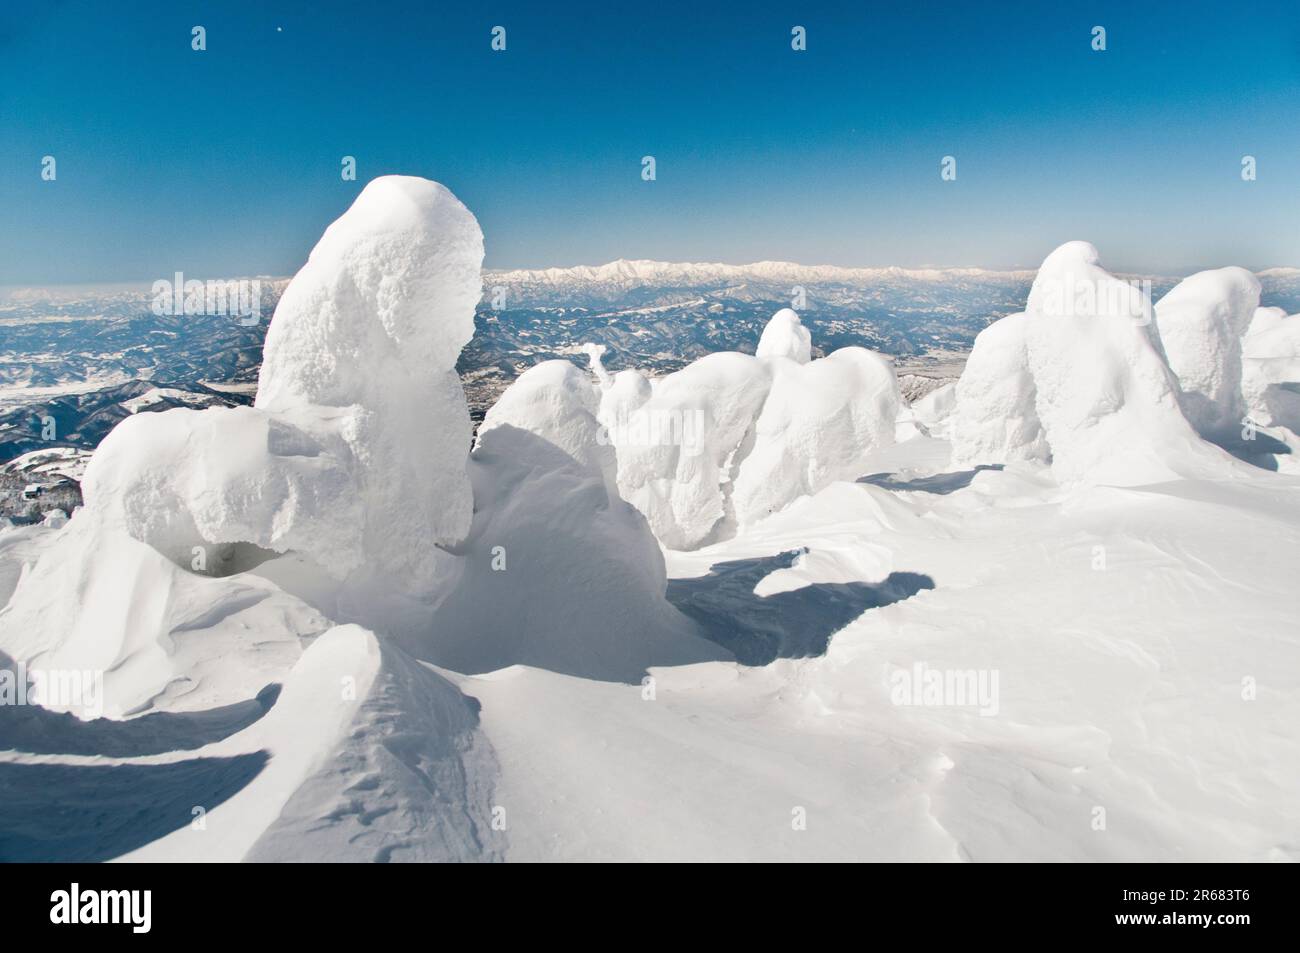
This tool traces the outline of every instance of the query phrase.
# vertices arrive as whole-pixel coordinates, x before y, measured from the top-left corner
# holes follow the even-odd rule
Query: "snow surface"
[[[85,475],[86,505],[64,526],[0,527],[0,665],[102,675],[104,718],[76,706],[0,706],[0,860],[1300,860],[1300,637],[1295,632],[1300,476],[1248,466],[1201,439],[1186,420],[1148,300],[1102,270],[1092,246],[1071,242],[1047,258],[1024,311],[985,330],[958,385],[904,408],[889,361],[856,347],[808,361],[788,316],[775,323],[762,356],[716,353],[658,381],[547,362],[523,375],[486,417],[473,451],[452,370],[477,290],[481,237],[471,215],[440,185],[405,178],[375,180],[322,241],[276,311],[256,408],[169,411],[126,419],[102,445]],[[1257,314],[1242,359],[1270,388],[1295,380],[1291,317]],[[899,681],[920,670],[996,685],[987,698],[899,696]],[[633,425],[642,410],[678,426],[649,439]]]
[[[573,680],[538,668],[515,668],[457,682],[483,704],[482,719],[501,766],[497,798],[511,810],[509,859],[770,860],[1296,860],[1300,749],[1293,729],[1300,656],[1288,568],[1255,560],[1260,538],[1278,555],[1300,543],[1296,480],[1263,473],[1254,484],[1186,481],[1144,488],[1080,488],[1066,494],[1042,471],[990,470],[948,481],[950,492],[902,488],[947,459],[943,441],[920,439],[882,453],[873,464],[894,473],[896,489],[838,483],[766,522],[746,537],[669,558],[673,576],[707,576],[710,567],[806,547],[818,557],[781,570],[788,610],[741,590],[727,606],[733,618],[750,622],[771,611],[791,630],[817,626],[845,585],[869,586],[895,572],[923,572],[935,587],[861,616],[835,633],[823,658],[779,660],[757,668],[717,664],[655,669],[655,700],[634,688]],[[1000,712],[984,718],[974,708],[893,705],[890,678],[919,662],[935,668],[1000,672]],[[1242,679],[1250,676],[1261,686],[1255,702],[1242,699]],[[1097,807],[1106,809],[1106,831],[1092,829]],[[791,812],[803,808],[807,829],[794,830]],[[1098,545],[1106,547],[1105,569],[1094,569]]]

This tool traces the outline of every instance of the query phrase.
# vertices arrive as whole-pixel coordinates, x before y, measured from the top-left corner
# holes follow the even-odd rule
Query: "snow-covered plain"
[[[472,331],[483,244],[476,220],[444,187],[416,178],[376,179],[322,239],[276,309],[255,408],[178,409],[126,419],[95,453],[85,477],[85,505],[68,524],[0,530],[0,670],[85,676],[97,704],[0,705],[0,859],[179,860],[1294,860],[1300,857],[1300,594],[1300,479],[1294,471],[1300,319],[1260,308],[1250,274],[1227,269],[1191,277],[1157,304],[1105,271],[1095,248],[1072,241],[1047,258],[1022,312],[982,333],[963,379],[906,406],[888,358],[852,346],[812,360],[810,335],[792,311],[777,313],[753,355],[715,354],[657,381],[635,372],[549,361],[522,375],[488,414],[475,443],[453,364]]]

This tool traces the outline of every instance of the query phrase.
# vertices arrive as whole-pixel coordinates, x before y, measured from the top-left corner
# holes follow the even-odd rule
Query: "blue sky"
[[[1059,242],[1086,237],[1115,269],[1179,272],[1223,264],[1300,265],[1300,7],[1293,2],[1005,3],[454,3],[357,0],[90,3],[46,0],[0,12],[0,285],[151,279],[181,271],[196,277],[293,273],[323,229],[374,175],[399,172],[430,176],[450,186],[481,219],[491,268],[591,264],[622,257],[743,262],[766,259],[854,265],[1033,267]],[[808,51],[790,50],[790,28],[807,27]],[[343,155],[357,157],[358,182],[339,178]],[[1257,157],[1258,180],[1241,181],[1241,156]],[[507,27],[507,52],[490,50],[490,29]],[[207,28],[207,51],[190,50],[191,26]],[[1090,50],[1092,26],[1107,27],[1107,51]],[[641,156],[656,156],[657,181],[641,180]],[[957,157],[957,180],[941,182],[940,160]],[[57,159],[57,180],[41,181],[41,157]]]

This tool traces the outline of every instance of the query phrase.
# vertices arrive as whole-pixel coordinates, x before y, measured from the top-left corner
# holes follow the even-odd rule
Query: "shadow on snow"
[[[743,665],[767,665],[775,659],[824,655],[832,635],[869,609],[883,607],[934,587],[933,579],[923,574],[896,571],[879,583],[816,583],[791,591],[758,597],[753,588],[770,572],[791,566],[802,551],[795,550],[773,556],[716,563],[704,577],[669,580],[667,598],[683,613],[700,625],[703,636],[729,649]]]
[[[893,491],[917,491],[945,495],[968,486],[979,472],[987,470],[1001,471],[1004,465],[993,465],[978,465],[974,469],[905,480],[894,479],[894,473],[878,473],[859,478],[856,482],[869,484]]]
[[[231,757],[201,758],[164,764],[83,765],[2,763],[0,772],[0,861],[93,862],[110,860],[152,842],[192,822],[196,805],[208,812],[251,782],[267,763],[269,754],[259,751]]]

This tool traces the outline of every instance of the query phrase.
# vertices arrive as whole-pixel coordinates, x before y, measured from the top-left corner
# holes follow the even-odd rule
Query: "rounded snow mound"
[[[190,568],[198,550],[214,544],[242,542],[281,552],[292,549],[311,554],[323,566],[342,577],[363,563],[360,507],[349,466],[306,433],[272,415],[249,407],[183,409],[126,418],[103,441],[88,467],[83,486],[89,517],[147,544],[180,566]]]
[[[626,420],[629,414],[643,406],[653,395],[653,388],[650,382],[640,370],[628,369],[617,372],[602,389],[598,413],[598,417],[601,423],[607,430],[621,421]]]
[[[1180,403],[1187,419],[1202,436],[1216,439],[1239,429],[1245,409],[1242,387],[1242,340],[1259,305],[1260,283],[1253,273],[1238,267],[1228,267],[1196,273],[1180,282],[1155,305],[1155,313],[1168,364],[1178,378],[1180,389]]]
[[[1252,421],[1263,426],[1283,426],[1294,432],[1300,432],[1300,374],[1300,315],[1287,316],[1282,308],[1261,308],[1256,311],[1243,342],[1242,390],[1248,413]]]
[[[999,319],[977,334],[973,348],[956,386],[950,433],[953,466],[973,466],[987,462],[1007,463],[1021,461],[1050,462],[1050,452],[1036,405],[1037,395],[1027,356],[1026,343],[1027,315],[1023,312]]]
[[[958,386],[958,405],[952,435],[956,457],[962,464],[1001,463],[1022,459],[1049,459],[1058,481],[1138,485],[1193,475],[1228,477],[1237,469],[1228,455],[1200,439],[1181,412],[1177,381],[1166,363],[1149,299],[1141,285],[1116,278],[1102,268],[1096,248],[1087,242],[1069,242],[1050,253],[1033,282],[1024,316],[989,335],[1002,321],[988,328],[980,355],[969,363]],[[1006,423],[993,419],[998,410],[1010,412],[1015,419]]]
[[[400,397],[431,371],[450,370],[474,331],[473,313],[481,294],[482,233],[472,213],[444,186],[415,176],[384,176],[368,183],[345,214],[328,227],[284,293],[266,335],[256,406],[281,411],[308,404],[343,407],[379,393]]]
[[[63,509],[55,508],[47,511],[43,514],[42,525],[47,528],[60,529],[67,524],[69,518],[67,514]]]
[[[847,346],[811,363],[776,362],[770,391],[755,424],[753,447],[740,464],[733,497],[736,522],[742,527],[784,508],[800,496],[814,494],[836,480],[853,480],[863,475],[864,459],[873,451],[893,445],[901,400],[892,362],[864,348]]]
[[[724,657],[728,654],[699,637],[693,625],[666,600],[666,570],[663,554],[644,517],[610,489],[598,469],[582,463],[540,434],[501,421],[483,433],[470,464],[477,508],[469,537],[458,550],[465,563],[460,581],[439,605],[427,631],[413,635],[405,644],[413,654],[441,666],[468,673],[483,673],[521,664],[586,678],[626,682],[639,681],[650,666],[686,664]]]
[[[802,364],[807,364],[811,359],[811,335],[808,329],[803,326],[797,314],[792,309],[784,308],[775,313],[766,326],[760,338],[755,355],[760,358],[772,358],[781,357],[790,359]]]
[[[601,401],[598,392],[588,376],[568,360],[552,360],[539,363],[526,371],[502,393],[497,402],[487,413],[479,429],[477,445],[481,446],[485,436],[498,427],[509,426],[531,433],[568,454],[575,462],[601,475],[612,488],[616,485],[616,463],[614,450],[596,416]],[[529,449],[523,443],[520,450]]]
[[[1119,319],[1143,328],[1151,326],[1153,313],[1151,303],[1141,286],[1115,277],[1102,267],[1098,250],[1088,241],[1071,241],[1060,246],[1047,256],[1038,271],[1028,297],[1026,313],[1055,318],[1088,318]]]
[[[605,394],[600,413],[617,450],[618,482],[621,495],[645,515],[658,540],[672,549],[690,549],[703,545],[728,513],[727,490],[744,443],[767,397],[772,373],[766,360],[734,352],[709,354],[656,383],[648,400],[635,378],[621,378]]]
[[[892,363],[863,348],[845,348],[817,361],[811,360],[811,335],[791,309],[781,309],[766,326],[754,357],[732,351],[710,354],[652,384],[636,371],[622,371],[604,386],[598,415],[616,449],[619,493],[644,514],[659,541],[669,549],[692,550],[732,535],[742,526],[786,507],[802,495],[816,493],[835,480],[859,478],[864,460],[871,452],[894,443],[901,398]]]

